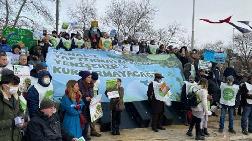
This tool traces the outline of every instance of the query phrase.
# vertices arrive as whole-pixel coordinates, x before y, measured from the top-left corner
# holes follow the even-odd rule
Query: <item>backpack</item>
[[[198,107],[197,106],[201,101],[197,92],[201,89],[199,89],[195,90],[194,88],[196,87],[193,87],[191,91],[190,90],[187,96],[188,102],[188,106],[192,108]]]

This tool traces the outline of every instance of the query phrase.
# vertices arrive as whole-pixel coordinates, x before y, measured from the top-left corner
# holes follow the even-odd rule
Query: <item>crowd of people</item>
[[[86,140],[90,140],[92,135],[100,138],[101,134],[97,132],[95,126],[97,122],[91,122],[90,111],[89,105],[93,97],[97,95],[100,82],[97,72],[83,71],[78,72],[81,79],[77,80],[69,80],[66,85],[65,93],[59,104],[53,102],[53,92],[52,77],[47,68],[46,59],[48,48],[63,49],[70,51],[75,48],[88,49],[114,50],[132,54],[175,54],[181,62],[186,84],[182,87],[181,101],[185,118],[185,124],[190,126],[186,135],[191,136],[194,125],[196,129],[196,140],[204,140],[204,136],[210,135],[207,129],[208,116],[212,115],[217,116],[216,109],[221,108],[219,132],[223,133],[225,117],[227,110],[229,115],[229,133],[236,133],[233,126],[234,114],[237,106],[239,108],[238,113],[242,115],[241,122],[242,133],[246,135],[252,132],[252,100],[251,92],[247,85],[252,83],[252,75],[241,75],[237,73],[232,62],[225,69],[223,64],[212,63],[212,67],[208,69],[200,69],[198,65],[199,61],[202,57],[199,51],[195,49],[190,52],[185,45],[179,49],[172,46],[158,45],[153,39],[149,42],[144,40],[137,41],[129,38],[122,41],[118,41],[117,37],[110,38],[108,33],[101,33],[98,28],[91,29],[89,33],[82,37],[80,33],[72,33],[71,36],[65,32],[59,34],[54,30],[51,35],[44,31],[42,40],[35,46],[29,50],[25,47],[24,43],[20,42],[12,47],[8,45],[6,37],[1,37],[0,54],[0,69],[1,73],[0,90],[0,111],[2,116],[0,118],[0,140],[13,141],[48,141],[57,140],[76,141],[83,136]],[[157,100],[153,89],[153,83],[161,83],[163,76],[159,73],[155,73],[153,81],[149,84],[147,94],[151,106],[152,116],[152,130],[155,132],[166,129],[161,125],[161,121],[164,110],[164,102]],[[119,77],[117,80],[117,90],[120,97],[110,99],[110,108],[112,113],[111,126],[112,135],[120,135],[119,127],[121,120],[121,112],[125,108],[123,103],[124,91],[122,85],[122,81]],[[20,75],[15,74],[15,66],[28,66],[30,78],[25,78]],[[196,92],[197,100],[200,102],[193,106],[189,104],[190,100],[189,95]],[[234,93],[224,91],[225,89],[234,90]],[[105,95],[108,95],[106,90]]]

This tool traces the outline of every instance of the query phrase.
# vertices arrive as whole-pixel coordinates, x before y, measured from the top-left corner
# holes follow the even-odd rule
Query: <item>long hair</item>
[[[76,94],[79,94],[80,97],[81,95],[80,91],[76,92],[74,90],[74,85],[79,82],[75,80],[69,80],[66,85],[66,91],[65,89],[66,94],[71,100],[75,101],[76,99]]]
[[[204,78],[200,79],[200,80],[198,84],[204,89],[208,89],[208,80]]]

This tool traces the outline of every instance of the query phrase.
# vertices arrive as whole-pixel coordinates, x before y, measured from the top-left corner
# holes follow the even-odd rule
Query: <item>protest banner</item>
[[[54,98],[57,99],[61,98],[64,93],[65,84],[66,84],[68,80],[72,79],[76,80],[80,79],[79,72],[85,70],[94,71],[98,73],[100,82],[99,89],[99,93],[104,94],[106,90],[106,84],[107,80],[116,80],[116,78],[121,78],[125,93],[124,100],[125,102],[140,101],[147,100],[146,91],[147,93],[148,84],[154,77],[154,73],[159,72],[164,76],[163,80],[168,83],[171,90],[170,100],[175,101],[179,101],[180,99],[181,88],[183,84],[182,67],[180,62],[174,54],[154,55],[141,55],[123,54],[118,52],[112,51],[93,50],[87,49],[75,49],[70,52],[62,49],[57,50],[50,48],[47,55],[47,61],[48,69],[50,73],[53,77],[54,92]],[[110,100],[103,94],[102,100],[103,102],[107,102]]]
[[[93,122],[102,117],[103,115],[102,109],[101,102],[102,95],[98,95],[96,96],[91,99],[90,105],[89,109],[90,107],[90,112],[91,122]]]

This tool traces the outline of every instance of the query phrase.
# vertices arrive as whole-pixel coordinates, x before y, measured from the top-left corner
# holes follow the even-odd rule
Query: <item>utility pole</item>
[[[58,34],[58,30],[59,26],[58,28],[59,24],[59,4],[60,0],[56,0],[56,31]]]
[[[194,26],[195,12],[195,0],[193,0],[193,9],[192,22],[192,29],[191,42],[191,49],[194,49]]]

